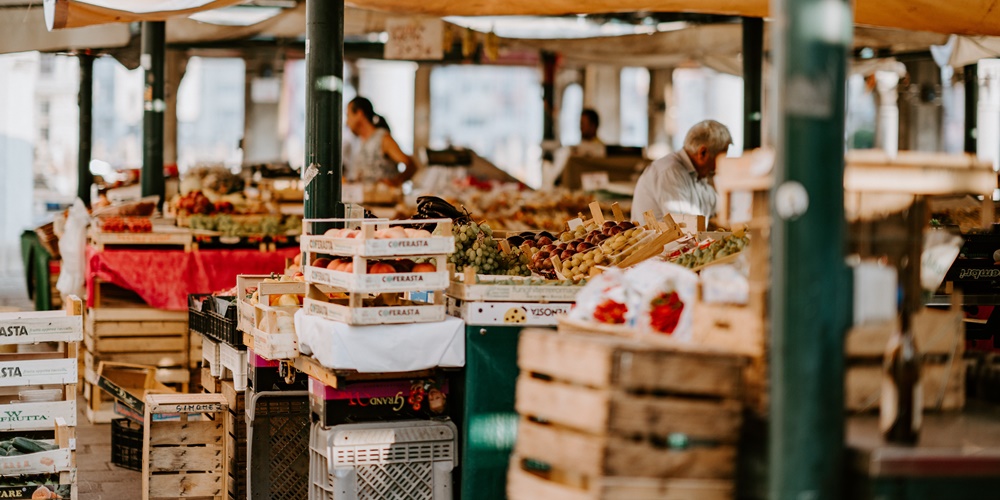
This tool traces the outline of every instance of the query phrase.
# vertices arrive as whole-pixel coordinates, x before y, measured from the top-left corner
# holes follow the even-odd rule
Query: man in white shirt
[[[688,131],[682,149],[655,161],[646,168],[637,181],[632,206],[632,218],[641,221],[643,212],[652,211],[658,221],[667,213],[676,214],[702,215],[709,219],[715,215],[718,194],[709,181],[715,172],[717,156],[725,153],[732,142],[730,131],[722,124],[713,120],[705,120],[695,125]]]

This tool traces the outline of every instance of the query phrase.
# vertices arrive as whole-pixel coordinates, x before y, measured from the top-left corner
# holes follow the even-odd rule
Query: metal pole
[[[159,195],[161,208],[164,201],[165,189],[163,168],[164,114],[166,104],[164,99],[165,51],[165,23],[161,21],[142,22],[141,41],[141,54],[140,63],[145,71],[144,96],[143,147],[143,167],[141,175],[141,191],[143,196]]]
[[[743,17],[742,44],[742,52],[744,95],[744,129],[743,150],[758,149],[761,145],[762,96],[763,43],[764,31],[764,23],[762,18]]]
[[[853,14],[849,0],[772,0],[771,11],[775,28],[773,50],[775,87],[772,102],[776,143],[775,188],[773,192],[771,338],[770,477],[770,499],[841,500],[844,445],[844,335],[850,323],[850,277],[844,260],[845,232],[844,203],[844,136],[846,64],[852,37]]]
[[[543,159],[552,161],[555,147],[555,124],[555,77],[557,62],[557,57],[556,53],[547,51],[542,51],[540,55],[543,68],[542,80],[543,100],[543,144],[550,147],[543,147]]]
[[[978,64],[971,64],[964,67],[965,106],[964,123],[964,150],[966,153],[977,154],[978,101],[978,92],[979,88],[978,73]]]
[[[78,96],[79,114],[78,176],[78,185],[77,196],[87,206],[91,206],[91,188],[93,184],[93,176],[90,169],[90,162],[92,158],[92,112],[93,90],[93,67],[95,57],[87,52],[78,54],[80,69],[80,80]]]
[[[306,155],[303,176],[306,186],[304,208],[306,219],[342,217],[344,212],[341,202],[342,157],[342,133],[344,29],[344,0],[306,0],[306,52],[307,74],[306,105],[307,109],[306,126]]]

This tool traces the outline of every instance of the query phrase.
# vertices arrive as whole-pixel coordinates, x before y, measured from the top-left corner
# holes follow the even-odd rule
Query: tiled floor
[[[79,412],[77,422],[77,456],[79,500],[136,500],[141,498],[141,476],[139,472],[118,467],[111,464],[111,428],[109,424],[90,424],[83,411],[85,403],[81,395],[78,399]],[[0,278],[0,309],[11,308],[22,310],[33,310],[33,303],[27,295],[23,275],[17,274],[13,275],[3,274]]]

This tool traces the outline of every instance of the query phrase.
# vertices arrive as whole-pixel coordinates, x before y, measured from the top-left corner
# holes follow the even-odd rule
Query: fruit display
[[[152,232],[153,226],[151,220],[147,217],[135,217],[110,216],[106,217],[102,217],[98,219],[100,228],[102,232],[125,233],[147,233]]]
[[[668,255],[668,261],[692,269],[698,268],[740,252],[749,244],[749,238],[744,231],[738,231],[719,239],[707,239],[700,243],[696,247],[678,254],[678,252]]]
[[[520,276],[527,276],[531,275],[529,258],[520,248],[514,247],[505,253],[500,247],[499,241],[493,238],[493,229],[487,224],[479,224],[473,221],[467,224],[455,224],[452,229],[455,240],[455,251],[449,258],[449,262],[455,265],[456,270],[461,272],[468,268],[473,268],[477,274],[486,274]]]
[[[386,229],[376,230],[374,234],[375,239],[413,239],[430,238],[433,234],[425,229],[416,229],[400,226],[394,226]],[[346,238],[351,239],[363,237],[363,231],[355,229],[330,229],[324,233],[323,237],[338,238]]]
[[[391,260],[367,260],[366,274],[417,273],[437,272],[437,266],[430,262],[419,262],[409,259],[395,259]],[[348,258],[330,259],[321,257],[314,260],[310,266],[351,273],[355,271],[353,259]]]
[[[273,215],[238,217],[240,216],[222,215],[209,216],[203,215],[195,215],[189,218],[189,225],[192,230],[213,231],[218,232],[222,236],[248,237],[253,236],[273,236],[301,232],[302,219],[297,216],[286,216]]]
[[[611,266],[620,263],[650,238],[655,238],[657,233],[629,221],[606,221],[599,228],[596,221],[590,220],[585,223],[564,232],[554,241],[542,234],[533,241],[538,250],[531,257],[531,269],[538,274],[550,278],[560,277],[573,279],[588,276],[596,266]],[[532,247],[532,240],[526,240],[525,244]]]

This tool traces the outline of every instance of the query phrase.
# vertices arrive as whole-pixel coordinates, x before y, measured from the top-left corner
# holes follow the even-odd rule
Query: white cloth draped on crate
[[[465,323],[460,319],[450,317],[441,322],[390,325],[352,326],[320,317],[305,314],[303,309],[294,314],[300,352],[311,355],[325,367],[337,370],[354,370],[365,373],[418,371],[438,367],[463,367],[465,363]]]

